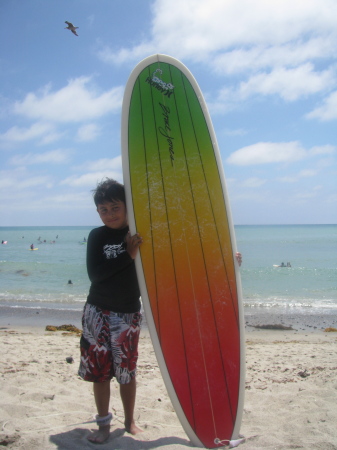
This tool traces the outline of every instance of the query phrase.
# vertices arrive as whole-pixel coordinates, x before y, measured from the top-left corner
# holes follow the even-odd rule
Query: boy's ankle
[[[144,431],[137,425],[136,424],[134,420],[130,421],[132,422],[126,421],[124,422],[125,428],[127,432],[133,435],[135,435]]]
[[[110,426],[111,421],[112,421],[113,416],[111,412],[108,413],[108,414],[104,416],[96,415],[96,422],[99,428],[103,427]]]

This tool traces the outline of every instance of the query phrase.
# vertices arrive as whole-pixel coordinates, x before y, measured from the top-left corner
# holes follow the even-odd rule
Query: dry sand
[[[134,437],[124,432],[122,407],[116,382],[112,384],[111,409],[115,416],[108,442],[102,445],[90,444],[86,438],[91,430],[96,428],[94,421],[95,408],[91,385],[81,380],[77,375],[79,359],[79,338],[75,335],[46,331],[42,326],[29,328],[9,326],[2,326],[0,330],[2,357],[0,365],[1,381],[0,410],[0,446],[29,450],[68,449],[138,449],[182,449],[193,447],[180,425],[167,395],[157,364],[151,341],[146,330],[142,331],[139,349],[140,353],[136,413],[137,422],[145,431]],[[248,439],[237,448],[244,450],[269,449],[337,449],[337,333],[318,331],[260,331],[255,329],[246,333],[246,357],[247,363],[245,401],[241,433]],[[67,362],[66,357],[73,357],[74,363]]]

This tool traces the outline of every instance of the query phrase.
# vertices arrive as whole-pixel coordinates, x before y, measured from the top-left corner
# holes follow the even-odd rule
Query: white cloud
[[[322,105],[322,106],[316,108],[305,116],[309,119],[313,119],[317,118],[321,121],[328,121],[332,120],[337,119],[337,91],[335,91],[329,95],[324,101]]]
[[[301,200],[299,201],[311,199],[316,197],[316,195],[317,195],[315,191],[314,192],[310,191],[311,192],[305,191],[307,192],[299,192],[297,193],[293,196],[294,200]]]
[[[11,205],[11,212],[18,211],[22,213],[23,211],[32,212],[44,211],[44,220],[46,219],[45,215],[48,210],[48,216],[54,215],[55,211],[59,214],[64,211],[85,210],[92,210],[94,205],[90,202],[91,196],[89,191],[79,192],[70,191],[57,194],[53,194],[52,191],[43,191],[40,196],[34,189],[26,189],[22,190],[19,186],[18,190],[10,190],[8,197],[8,201]],[[3,214],[6,214],[7,205],[4,203],[0,205]],[[53,212],[47,209],[48,205],[52,205]]]
[[[59,140],[65,135],[65,132],[58,132],[54,131],[56,132],[51,132],[43,136],[42,137],[39,142],[39,145],[47,145]]]
[[[231,83],[226,83],[226,88],[219,87],[219,98],[208,102],[211,113],[225,112],[232,109],[245,99],[252,95],[279,95],[286,101],[294,101],[307,96],[328,91],[336,87],[336,70],[332,62],[337,52],[337,2],[333,0],[297,0],[295,5],[294,0],[255,0],[252,8],[252,0],[173,0],[169,2],[165,0],[155,0],[152,6],[152,22],[147,38],[130,48],[124,47],[117,50],[105,46],[99,53],[99,57],[105,62],[116,64],[138,61],[152,53],[174,54],[177,58],[203,64],[209,72],[220,76],[236,74],[241,74],[241,85],[236,87]],[[332,98],[327,100],[327,104],[312,113],[312,117],[318,117],[322,120],[330,120],[336,116],[336,100]]]
[[[253,8],[251,0],[187,0],[173,0],[169,2],[165,0],[156,0],[152,6],[153,17],[152,26],[149,31],[150,38],[139,43],[130,50],[123,48],[116,52],[106,48],[100,53],[100,58],[116,63],[128,60],[136,60],[153,52],[163,52],[176,55],[180,58],[187,58],[205,62],[209,65],[209,56],[218,53],[230,52],[236,46],[248,51],[256,47],[264,47],[268,43],[269,48],[280,47],[279,55],[294,63],[296,54],[307,54],[310,58],[319,56],[318,47],[322,48],[321,55],[334,55],[336,47],[333,38],[336,32],[337,16],[337,3],[333,0],[297,0],[295,5],[293,0],[255,0]],[[295,51],[290,47],[285,46],[292,41],[295,45]],[[266,57],[275,58],[271,51]],[[288,56],[290,50],[292,57]]]
[[[55,150],[43,153],[37,154],[39,153],[30,153],[22,155],[17,155],[11,158],[9,162],[13,165],[22,166],[41,164],[45,163],[58,164],[62,164],[68,162],[70,158],[71,150],[66,150],[58,149],[60,150]]]
[[[302,178],[305,177],[311,177],[316,175],[317,173],[317,171],[316,170],[308,169],[304,169],[302,170],[298,173],[298,177]]]
[[[88,198],[90,198],[90,192],[86,191],[82,192],[77,192],[71,191],[71,192],[59,194],[50,195],[45,199],[51,204],[64,207],[61,209],[83,209],[92,208],[92,204],[88,203]]]
[[[67,185],[75,187],[83,187],[81,186],[89,187],[92,189],[96,186],[98,182],[102,181],[106,177],[112,178],[120,182],[123,182],[122,165],[121,156],[118,156],[114,158],[104,158],[94,161],[88,161],[82,164],[78,169],[89,172],[82,175],[74,175],[67,178],[61,181],[60,185]]]
[[[278,178],[278,179],[280,182],[289,183],[294,183],[298,182],[301,178],[312,177],[317,175],[317,171],[315,170],[307,169],[303,169],[295,175],[293,176],[287,176]]]
[[[306,158],[313,157],[325,154],[331,155],[336,152],[336,147],[331,145],[315,146],[309,149],[305,149],[298,141],[293,141],[291,142],[282,142],[278,143],[268,142],[261,142],[248,146],[242,148],[234,152],[227,158],[226,162],[229,164],[237,165],[241,166],[274,163],[289,163],[301,160]],[[313,171],[309,170],[303,170],[301,176],[312,176]],[[316,162],[316,167],[319,167],[320,161]]]
[[[86,124],[88,125],[84,125],[78,129],[77,136],[77,140],[82,142],[85,141],[91,141],[96,139],[100,132],[100,128],[98,125],[94,124]]]
[[[56,122],[79,122],[100,117],[108,113],[119,111],[121,107],[123,94],[123,87],[117,87],[106,92],[100,93],[91,85],[89,86],[91,79],[90,77],[82,77],[70,80],[66,86],[57,91],[51,91],[50,84],[37,93],[31,93],[27,94],[24,100],[15,102],[13,110],[16,113],[32,119],[41,119]]]
[[[105,170],[117,171],[121,171],[122,169],[122,161],[121,156],[116,156],[118,157],[110,158],[102,158],[98,160],[94,161],[87,161],[82,164],[78,167],[78,169],[86,171],[90,170],[96,172],[101,172]]]
[[[332,145],[325,145],[323,146],[315,146],[310,149],[310,154],[314,156],[315,155],[331,155],[335,153],[336,149],[336,147]]]
[[[133,61],[138,61],[151,54],[156,53],[156,47],[155,43],[148,42],[144,42],[131,49],[125,48],[121,49],[116,52],[112,50],[106,46],[98,52],[98,57],[103,61],[107,63],[116,65],[120,65],[126,62]]]
[[[220,88],[216,98],[206,99],[210,111],[215,114],[225,112],[236,108],[244,104],[246,99],[255,95],[277,95],[289,102],[315,94],[325,92],[334,86],[337,82],[337,73],[335,67],[320,71],[316,71],[312,63],[307,63],[295,68],[276,67],[268,73],[262,73],[254,74],[247,79],[247,81],[242,81],[237,87],[232,86]]]
[[[96,161],[91,164],[92,171],[93,170],[111,170],[115,171],[118,170],[122,170],[122,161],[121,156],[117,156],[117,157],[110,159],[104,158]]]
[[[81,175],[79,176],[74,175],[67,178],[60,182],[61,185],[68,185],[74,187],[88,187],[93,188],[102,180],[107,177],[115,179],[120,182],[123,182],[122,172],[118,171],[113,171],[106,170],[102,171],[98,171]]]
[[[228,129],[226,128],[222,131],[224,135],[231,136],[243,136],[247,134],[247,131],[244,129]]]
[[[312,64],[308,63],[298,67],[289,69],[281,67],[277,67],[269,73],[263,73],[252,76],[247,82],[241,83],[239,90],[241,99],[257,93],[265,95],[278,94],[287,101],[292,101],[297,100],[301,97],[323,91],[332,86],[336,81],[334,70],[330,69],[316,73]]]
[[[295,176],[286,176],[284,177],[277,178],[279,179],[277,180],[283,183],[296,183],[298,180],[299,179]]]
[[[51,134],[55,135],[54,134],[54,126],[48,123],[39,122],[34,124],[27,128],[15,126],[12,127],[4,133],[0,135],[0,142],[12,143],[16,143],[28,141],[34,139],[41,138],[43,137],[44,139]]]
[[[256,177],[251,177],[243,182],[242,186],[245,187],[250,188],[254,188],[259,187],[266,183],[267,180]]]
[[[21,196],[21,192],[27,189],[41,186],[49,188],[52,186],[53,182],[50,176],[46,175],[39,175],[41,176],[32,175],[24,168],[21,167],[17,169],[12,171],[0,171],[0,189],[7,189],[9,193],[19,192]]]
[[[306,150],[301,145],[298,141],[294,141],[292,142],[283,142],[279,143],[265,142],[260,142],[240,149],[231,154],[227,159],[227,163],[241,166],[248,165],[275,163],[285,163],[297,161],[303,159],[307,154]]]
[[[227,51],[217,56],[213,63],[213,69],[220,75],[227,74],[225,75],[243,73],[248,70],[251,72],[283,66],[292,67],[296,67],[310,60],[322,60],[333,56],[337,48],[331,40],[323,37],[308,38],[308,41],[297,40],[290,43],[289,42],[279,45],[270,46],[267,42],[263,45],[257,45],[252,47],[242,48]]]
[[[242,103],[238,97],[238,92],[234,88],[228,87],[223,87],[218,92],[217,97],[209,96],[205,95],[205,99],[208,107],[211,113],[214,114],[226,112],[235,109],[238,105],[238,104],[242,105]]]
[[[326,0],[322,2],[318,0],[297,0],[295,6],[293,0],[255,0],[253,9],[251,0],[210,0],[206,2],[202,0],[192,0],[181,2],[177,8],[172,7],[172,3],[165,0],[159,0],[154,3],[153,38],[158,44],[175,45],[185,57],[192,52],[196,58],[202,59],[205,52],[209,53],[230,48],[234,46],[246,46],[265,45],[266,41],[271,45],[284,44],[297,39],[305,33],[309,35],[317,33],[327,36],[327,41],[331,34],[335,33],[337,12],[337,4],[332,0]]]
[[[334,173],[330,170],[335,167],[335,173],[336,175],[335,180],[337,180],[336,160],[333,156],[325,158],[315,160],[315,168],[318,170],[324,170],[324,171],[328,170],[330,174],[331,172]]]

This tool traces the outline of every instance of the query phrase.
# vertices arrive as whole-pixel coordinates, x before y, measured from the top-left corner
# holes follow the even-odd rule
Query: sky
[[[123,182],[121,159],[121,107],[125,85],[132,70],[145,57],[158,53],[173,56],[185,64],[195,77],[205,97],[218,141],[225,173],[234,225],[274,224],[337,224],[337,0],[25,0],[0,0],[0,226],[98,226],[100,222],[92,198],[92,191],[100,180],[108,176]],[[76,36],[66,29],[66,20],[79,27]]]

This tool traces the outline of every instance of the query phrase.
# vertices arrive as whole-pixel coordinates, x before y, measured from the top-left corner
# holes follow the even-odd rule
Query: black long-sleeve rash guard
[[[125,237],[128,231],[128,227],[120,230],[115,230],[102,226],[91,231],[88,238],[87,245],[87,268],[88,274],[91,284],[88,297],[87,302],[103,309],[107,309],[111,311],[123,313],[131,313],[140,311],[140,294],[134,261],[126,250]]]

